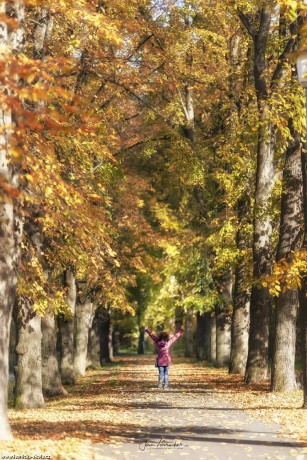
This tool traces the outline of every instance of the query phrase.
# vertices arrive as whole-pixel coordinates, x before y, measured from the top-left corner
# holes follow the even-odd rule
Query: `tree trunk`
[[[46,316],[41,319],[42,337],[42,382],[44,395],[51,397],[61,395],[67,395],[67,391],[63,388],[60,375],[56,349],[56,333],[54,316]]]
[[[252,289],[251,302],[250,337],[249,335],[249,349],[245,379],[246,383],[259,383],[268,379],[269,374],[268,363],[269,326],[269,321],[271,306],[271,299],[267,288],[261,287],[258,288],[254,286]]]
[[[34,299],[20,295],[14,309],[14,313],[17,329],[17,345],[16,349],[17,357],[15,391],[15,404],[16,408],[32,408],[44,406],[42,386],[42,349],[41,342],[42,338],[41,327],[41,317],[34,311]],[[30,221],[25,221],[25,229],[32,244],[35,249],[35,256],[39,261],[42,257],[43,237],[34,220]]]
[[[204,357],[205,353],[205,343],[204,345],[205,339],[205,319],[204,315],[199,312],[197,312],[197,316],[196,337],[196,358],[201,361],[205,359]]]
[[[112,330],[112,326],[111,319],[110,309],[106,309],[102,308],[100,315],[100,363],[101,365],[112,362],[113,358]]]
[[[90,325],[92,314],[92,304],[91,300],[87,297],[83,303],[77,303],[75,311],[75,343],[74,366],[75,376],[84,376],[86,371],[86,363],[88,343],[88,333]]]
[[[68,270],[65,272],[66,296],[66,302],[71,310],[72,316],[65,318],[62,314],[58,319],[58,323],[60,335],[61,352],[60,361],[61,380],[64,385],[75,385],[74,360],[74,320],[76,300],[76,287],[75,276],[72,271]]]
[[[186,81],[184,87],[184,99],[179,90],[180,99],[183,110],[185,117],[185,122],[182,126],[182,131],[185,138],[189,140],[192,144],[196,144],[195,119],[194,107],[193,94],[193,83],[189,81]],[[186,65],[190,72],[192,72],[193,66],[193,57],[191,52],[186,52]]]
[[[196,343],[196,356],[198,360],[210,360],[210,345],[211,341],[210,330],[210,321],[211,317],[209,313],[205,313],[201,314],[198,311],[197,316],[197,320]]]
[[[277,251],[277,261],[283,258],[287,258],[291,257],[291,251],[298,249],[301,245],[302,236],[301,221],[303,199],[302,180],[301,159],[299,145],[300,139],[297,133],[287,149],[283,177],[283,184],[281,206],[281,217],[278,250]],[[276,324],[272,371],[272,391],[290,391],[296,389],[295,362],[296,327],[298,300],[298,290],[288,289],[284,292],[282,284],[282,289],[280,294],[276,301]]]
[[[17,330],[18,341],[16,350],[17,354],[15,397],[15,406],[18,408],[32,408],[44,406],[42,388],[41,333],[41,318],[34,312],[32,300],[25,298],[20,298],[16,308]],[[9,15],[23,23],[24,19],[24,8],[23,3],[17,1],[8,4],[7,11]],[[11,46],[15,48],[17,52],[21,50],[23,46],[24,35],[23,31],[14,28],[11,33],[10,42]],[[42,238],[40,232],[32,229],[30,225],[30,235],[38,255],[41,255]],[[16,121],[18,124],[18,114],[16,114]]]
[[[118,331],[113,331],[113,350],[114,354],[118,354],[120,350],[120,332]]]
[[[302,408],[307,409],[307,277],[303,281],[302,286],[299,292],[300,313],[301,327],[301,332],[302,354],[303,379],[303,403]]]
[[[12,206],[7,202],[5,198],[0,198],[0,243],[1,247],[0,268],[0,440],[7,440],[12,438],[7,416],[7,400],[9,373],[8,362],[9,364],[9,345],[10,329],[12,308],[15,298],[17,280],[16,271],[16,247],[14,235],[14,218]],[[2,166],[3,158],[3,153],[1,148],[0,154],[1,158],[0,163]],[[0,134],[0,145],[3,141],[3,136]],[[0,112],[0,118],[3,119],[3,111]]]
[[[27,408],[43,407],[44,403],[42,387],[42,352],[41,341],[42,337],[41,328],[41,318],[34,310],[34,300],[29,297],[20,296],[14,308],[14,314],[17,327],[17,345],[16,350],[17,356],[15,390],[15,407],[20,409]],[[25,221],[25,229],[32,244],[35,249],[35,256],[39,261],[42,257],[43,237],[34,220],[30,221]]]
[[[242,178],[242,182],[244,187],[244,191],[237,202],[238,228],[236,239],[236,246],[239,253],[235,269],[235,282],[232,301],[233,305],[233,310],[231,326],[231,347],[229,373],[245,374],[248,349],[249,323],[250,317],[250,292],[247,287],[248,261],[246,255],[249,248],[248,233],[248,229],[250,222],[250,208],[249,185],[248,180]],[[240,37],[235,34],[230,41],[230,64],[232,69],[229,82],[231,111],[230,126],[231,138],[235,139],[237,135],[237,127],[240,122],[239,118],[240,114],[240,98],[238,88],[237,73],[240,62]]]
[[[6,267],[4,269],[4,263],[0,260],[0,284],[1,288],[0,297],[0,309],[1,313],[0,318],[0,397],[0,440],[8,440],[12,438],[7,416],[7,396],[8,392],[9,370],[8,366],[9,360],[9,341],[11,317],[11,307],[14,301],[16,284],[16,280],[13,274],[8,272]],[[7,242],[8,238],[6,239],[1,236],[1,247],[8,250]],[[0,219],[2,223],[2,207],[0,203]],[[3,225],[1,222],[0,227],[1,233],[2,231]]]
[[[183,310],[181,306],[177,307],[176,306],[175,313],[175,328],[176,332],[178,332],[183,324],[183,320],[184,314]]]
[[[15,407],[21,409],[43,407],[44,403],[42,385],[42,345],[41,318],[34,310],[34,300],[28,297],[20,296],[15,306],[14,312],[17,329],[17,344],[16,351],[17,355],[15,390]],[[25,228],[32,245],[35,249],[35,257],[39,260],[42,256],[43,237],[34,220],[30,221],[25,221]]]
[[[270,205],[271,195],[274,183],[274,171],[273,162],[274,154],[273,139],[274,137],[272,124],[269,120],[269,107],[264,103],[261,120],[265,125],[260,127],[257,164],[257,171],[254,214],[254,230],[253,253],[254,267],[253,271],[254,279],[258,280],[271,274],[272,256],[271,238],[272,232],[272,225],[270,213]],[[246,374],[246,383],[258,383],[268,379],[268,370],[269,325],[270,321],[271,303],[272,302],[268,287],[254,284],[252,288],[250,311],[250,324],[249,347]]]
[[[217,281],[220,291],[220,295],[223,305],[223,306],[216,308],[216,365],[219,367],[229,365],[231,345],[231,318],[229,312],[231,307],[232,299],[233,271],[230,265],[227,270]]]
[[[272,120],[268,98],[269,91],[267,79],[267,61],[266,57],[268,37],[270,32],[272,13],[272,8],[269,4],[260,6],[252,21],[250,16],[246,15],[238,8],[238,14],[243,24],[253,39],[254,49],[254,78],[259,117],[257,163],[254,212],[253,259],[253,274],[256,281],[270,274],[272,261],[272,249],[271,245],[272,225],[270,211],[272,192],[274,185],[274,177],[275,173],[274,165],[275,129]],[[245,377],[247,382],[258,383],[268,378],[268,359],[269,327],[271,304],[271,300],[268,287],[254,284],[252,288],[250,310],[250,324],[249,347],[246,372]],[[274,74],[273,78],[279,78]]]
[[[231,329],[231,352],[229,373],[245,375],[248,350],[249,325],[250,315],[250,293],[246,286],[247,270],[246,261],[243,253],[248,249],[248,242],[245,228],[249,219],[250,207],[250,201],[248,195],[238,201],[238,211],[239,227],[236,238],[236,243],[240,254],[235,271],[235,283],[233,295],[233,311]]]
[[[10,331],[10,335],[9,354],[9,372],[10,374],[14,374],[14,370],[17,362],[16,348],[17,344],[16,339],[16,334],[17,334],[15,321],[14,320],[14,316],[12,316]]]
[[[194,326],[193,322],[194,318],[194,312],[192,308],[191,308],[186,312],[185,323],[185,331],[184,335],[185,343],[185,351],[184,353],[185,357],[193,357],[195,352],[194,349]]]
[[[301,328],[302,355],[303,377],[303,408],[307,410],[307,278],[306,274],[302,281],[302,286],[299,293]],[[302,149],[301,162],[302,167],[303,187],[303,198],[304,220],[304,234],[303,249],[306,254],[307,248],[307,138],[304,145],[304,148]],[[305,93],[306,109],[306,117],[307,115],[307,88]]]
[[[17,281],[17,270],[20,253],[20,245],[22,233],[22,223],[17,206],[12,195],[4,190],[19,190],[19,165],[15,158],[13,159],[11,154],[12,134],[12,115],[11,110],[2,99],[0,111],[0,174],[2,183],[0,201],[0,245],[1,249],[0,260],[0,440],[7,440],[12,438],[7,415],[7,400],[9,372],[8,365],[10,326],[13,307],[15,300]],[[24,39],[24,5],[22,1],[17,1],[10,6],[15,18],[17,26],[9,30],[6,21],[0,22],[0,58],[3,63],[10,62],[10,52],[18,53],[22,51]],[[8,10],[8,3],[0,0],[0,15],[9,14]],[[1,91],[4,98],[8,92],[8,88],[2,86]],[[4,69],[5,78],[12,79],[8,69]],[[13,78],[18,78],[14,74]]]
[[[192,85],[188,84],[186,84],[184,90],[185,99],[184,103],[182,100],[182,103],[184,110],[186,118],[186,123],[183,127],[183,133],[186,138],[189,139],[193,145],[196,141],[195,124],[194,115],[194,111],[193,94]]]
[[[217,311],[216,316],[216,366],[221,367],[228,366],[230,360],[231,338],[231,317],[227,312],[223,311]]]
[[[44,60],[46,53],[46,48],[51,38],[53,26],[53,19],[49,8],[41,6],[43,7],[40,7],[35,19],[36,26],[33,33],[34,39],[34,48],[33,55],[35,59]]]
[[[41,346],[42,358],[40,362],[41,368],[43,391],[46,395],[51,396],[62,394],[67,394],[67,393],[62,386],[58,367],[58,363],[56,353],[56,341],[55,322],[54,317],[47,316],[46,318],[41,319],[41,323],[42,341]],[[40,33],[39,32],[43,23],[49,23],[41,18],[41,12],[44,8],[40,8],[40,12],[37,16],[33,33],[34,39],[34,57],[38,57],[35,50],[36,50],[37,46],[43,48],[46,36],[43,37],[40,43],[39,37]],[[41,235],[42,232],[40,228],[33,236],[39,241],[37,249],[41,254],[41,247],[43,238]],[[43,53],[39,58],[43,59]],[[36,223],[34,227],[38,227]]]
[[[143,326],[141,326],[140,328],[139,326],[139,331],[138,348],[138,354],[144,354],[145,352],[145,330]]]
[[[65,385],[74,385],[76,382],[74,370],[74,318],[65,318],[62,314],[58,319],[58,324],[60,335],[60,370],[62,383]]]
[[[100,342],[99,319],[99,312],[97,308],[89,331],[89,337],[88,350],[87,367],[94,369],[100,369]]]
[[[18,409],[33,409],[45,406],[42,389],[42,359],[41,340],[42,336],[41,329],[41,317],[34,312],[31,302],[26,298],[21,298],[18,302],[18,306],[16,310],[17,338],[17,345],[16,349],[17,357],[17,363],[15,369],[16,382],[15,383],[15,407]]]
[[[216,348],[217,337],[216,330],[216,317],[215,313],[211,315],[210,320],[210,360],[215,366],[217,357]]]

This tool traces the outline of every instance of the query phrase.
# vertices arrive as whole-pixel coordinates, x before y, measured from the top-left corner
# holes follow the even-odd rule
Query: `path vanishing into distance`
[[[170,390],[166,391],[157,388],[157,370],[154,366],[154,355],[124,355],[116,357],[113,363],[98,370],[88,371],[85,377],[79,378],[77,385],[67,388],[69,395],[48,400],[46,408],[37,410],[17,411],[10,409],[10,421],[15,438],[14,442],[6,446],[5,452],[18,454],[23,453],[45,454],[52,460],[65,459],[93,460],[164,459],[189,458],[203,460],[286,459],[307,460],[307,446],[290,432],[281,432],[281,426],[259,420],[258,409],[276,411],[272,404],[279,399],[285,404],[281,411],[286,417],[298,420],[305,431],[307,413],[297,404],[292,410],[293,395],[275,396],[260,386],[247,388],[240,376],[229,376],[225,370],[211,368],[187,358],[173,358],[170,373]],[[238,397],[242,397],[242,405],[248,412],[239,409]]]
[[[110,405],[124,398],[123,407],[131,413],[130,422],[123,413],[123,422],[114,432],[110,428],[108,444],[97,444],[92,448],[96,458],[110,459],[163,458],[173,459],[183,457],[203,460],[216,459],[226,460],[239,459],[307,459],[307,452],[302,443],[280,434],[280,426],[261,422],[224,401],[222,395],[217,393],[210,385],[206,384],[206,369],[197,365],[192,366],[188,363],[177,362],[171,367],[170,378],[170,391],[157,390],[157,371],[152,364],[154,357],[147,357],[124,358],[124,365],[113,371],[111,379],[113,389],[110,394]]]

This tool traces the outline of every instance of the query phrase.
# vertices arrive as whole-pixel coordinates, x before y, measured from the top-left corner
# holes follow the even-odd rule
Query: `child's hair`
[[[169,339],[169,334],[167,332],[163,331],[164,332],[160,332],[158,338],[159,341],[163,341],[167,342]]]

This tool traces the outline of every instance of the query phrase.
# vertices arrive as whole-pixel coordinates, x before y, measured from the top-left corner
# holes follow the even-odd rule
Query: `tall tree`
[[[17,332],[16,335],[16,349],[17,357],[15,369],[15,387],[14,391],[15,401],[15,408],[22,409],[40,407],[44,407],[44,401],[42,389],[42,348],[41,315],[37,310],[34,297],[21,291],[21,287],[19,284],[19,292],[14,311]],[[32,244],[36,259],[42,258],[42,235],[40,231],[37,231],[37,227],[31,228],[28,221],[25,226],[25,234],[28,234],[28,239]],[[23,256],[24,262],[31,259]]]
[[[52,331],[53,319],[46,319],[44,329],[45,335],[42,339],[41,326],[41,315],[35,307],[36,298],[25,293],[20,295],[16,305],[17,345],[16,349],[17,353],[15,397],[15,408],[29,408],[40,407],[44,406],[43,391],[43,380],[47,395],[53,392],[62,393],[66,390],[62,388],[57,368],[57,361],[55,357],[55,330]],[[40,261],[44,278],[48,277],[48,269],[43,253],[44,237],[39,220],[39,212],[30,205],[28,216],[25,223],[25,234],[34,249],[35,259]],[[33,54],[34,58],[43,59],[46,42],[48,34],[41,32],[52,24],[48,8],[39,8],[33,33],[34,37],[34,45]],[[42,342],[45,338],[49,343],[44,343],[44,357],[42,361]],[[30,258],[24,250],[24,257],[28,262]],[[42,104],[42,100],[34,104],[33,108]],[[57,377],[54,382],[51,381],[53,376]],[[49,369],[51,363],[54,370]],[[41,368],[44,363],[44,369]]]
[[[303,192],[300,144],[300,137],[298,133],[293,131],[293,121],[289,120],[293,138],[289,140],[289,144],[286,153],[285,164],[283,174],[283,185],[281,205],[279,241],[277,251],[277,262],[284,258],[290,261],[293,251],[298,250],[301,246],[302,234],[302,218],[301,220],[303,199],[302,192]],[[296,389],[295,368],[295,356],[297,311],[298,305],[298,289],[288,288],[284,282],[280,287],[281,291],[276,300],[276,317],[275,340],[272,367],[272,391],[290,391]]]
[[[10,75],[10,64],[12,60],[12,52],[19,54],[22,50],[24,42],[24,5],[22,1],[17,1],[12,4],[5,1],[0,1],[0,12],[2,16],[0,26],[0,56],[2,69],[1,86],[0,149],[0,178],[1,184],[0,213],[1,244],[0,281],[1,286],[0,303],[0,366],[1,370],[0,393],[0,436],[1,440],[12,438],[7,417],[8,361],[9,337],[12,310],[14,306],[17,281],[17,268],[22,230],[22,225],[15,201],[19,186],[19,167],[12,155],[12,150],[14,143],[12,136],[13,127],[11,106],[8,99],[11,91],[7,84],[11,79],[12,84],[18,80],[18,75]],[[5,13],[13,17],[16,22],[14,29],[10,30],[5,19]]]
[[[258,279],[271,273],[272,255],[272,244],[271,240],[272,230],[271,216],[269,207],[274,183],[274,161],[275,127],[271,119],[268,98],[268,84],[266,80],[266,73],[268,69],[266,52],[272,17],[272,5],[267,4],[262,6],[256,13],[256,17],[252,19],[240,10],[238,12],[242,21],[253,41],[254,47],[254,80],[259,113],[259,131],[255,196],[254,219],[253,255],[254,263],[254,278]],[[269,334],[269,322],[271,306],[271,298],[267,287],[254,285],[252,289],[251,300],[249,347],[246,375],[247,382],[258,382],[268,378],[268,356]]]
[[[259,280],[271,274],[273,253],[272,246],[272,218],[271,211],[272,195],[276,180],[275,156],[277,143],[276,131],[277,123],[272,116],[272,111],[274,107],[274,96],[280,84],[284,79],[286,66],[286,54],[292,50],[296,42],[296,37],[291,35],[280,44],[278,35],[274,34],[272,27],[272,20],[274,12],[275,2],[269,3],[264,2],[259,5],[251,5],[250,12],[246,13],[241,8],[237,7],[237,13],[253,42],[253,61],[254,67],[253,76],[258,107],[258,138],[256,180],[255,189],[253,251],[253,273],[255,282],[252,288],[251,299],[249,348],[246,373],[246,382],[258,382],[268,378],[269,321],[271,308],[271,299],[268,286],[259,284]],[[270,66],[267,59],[269,42],[275,40],[277,49],[281,50],[274,67]]]

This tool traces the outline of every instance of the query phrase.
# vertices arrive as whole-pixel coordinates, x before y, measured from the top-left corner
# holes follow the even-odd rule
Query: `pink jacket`
[[[171,359],[169,353],[170,348],[175,341],[182,335],[183,331],[182,329],[180,330],[166,342],[164,341],[159,341],[157,337],[148,329],[145,329],[145,330],[156,344],[157,344],[158,350],[158,366],[167,366],[171,364]]]

